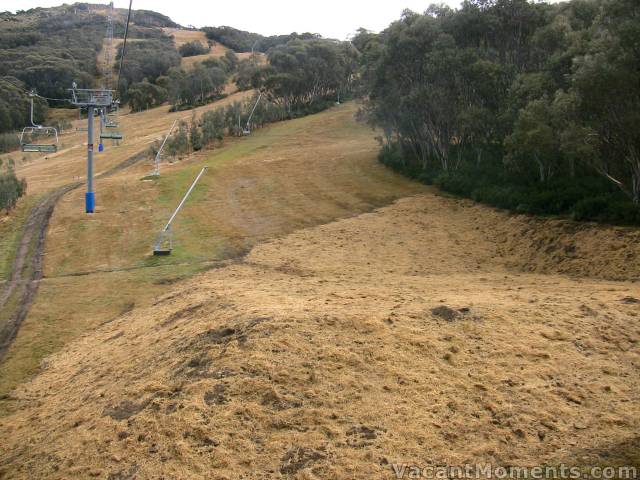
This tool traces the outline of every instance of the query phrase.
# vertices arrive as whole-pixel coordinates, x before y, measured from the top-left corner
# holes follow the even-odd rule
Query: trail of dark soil
[[[45,195],[34,207],[29,214],[21,235],[9,278],[0,294],[0,320],[4,319],[0,325],[0,361],[2,361],[17,334],[21,324],[26,317],[38,291],[40,281],[43,276],[43,257],[48,226],[55,207],[60,199],[66,194],[82,186],[84,182],[78,182],[60,187]],[[101,173],[95,178],[105,178],[113,175],[131,166],[145,158],[146,150],[132,156],[111,169]]]

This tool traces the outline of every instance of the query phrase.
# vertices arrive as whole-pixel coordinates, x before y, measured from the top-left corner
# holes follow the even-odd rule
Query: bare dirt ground
[[[259,478],[393,478],[392,462],[425,465],[488,462],[501,466],[567,462],[572,465],[639,464],[640,401],[637,395],[640,329],[638,262],[637,231],[583,226],[572,237],[572,276],[558,274],[569,269],[544,242],[545,235],[566,243],[571,223],[556,221],[541,235],[531,230],[531,220],[429,192],[408,197],[374,212],[307,229],[258,245],[243,259],[199,275],[169,291],[148,308],[131,311],[49,358],[43,373],[11,394],[21,409],[0,420],[0,471],[6,478],[147,478],[212,479]],[[618,243],[620,248],[609,257],[601,242]]]

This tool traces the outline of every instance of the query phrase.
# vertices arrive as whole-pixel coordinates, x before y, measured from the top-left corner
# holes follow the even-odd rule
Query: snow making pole
[[[201,170],[184,196],[182,200],[173,213],[166,225],[161,231],[154,246],[154,250],[153,252],[154,256],[166,256],[171,254],[172,248],[172,224],[178,214],[181,210],[202,176],[210,168],[206,166]],[[170,243],[168,247],[163,247],[163,242],[168,234]]]
[[[155,160],[155,165],[154,169],[153,176],[159,176],[160,174],[159,168],[160,164],[161,155],[167,141],[174,129],[178,120],[176,119],[173,123],[169,131],[165,137],[156,155]]]

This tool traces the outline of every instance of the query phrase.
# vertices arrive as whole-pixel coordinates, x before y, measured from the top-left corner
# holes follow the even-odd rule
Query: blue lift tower
[[[77,89],[75,82],[71,90],[72,96],[72,103],[76,106],[87,109],[88,114],[87,161],[87,191],[85,197],[85,206],[86,213],[91,214],[95,212],[95,194],[93,186],[93,181],[94,171],[93,167],[94,145],[94,118],[96,109],[112,107],[114,90],[98,89]]]

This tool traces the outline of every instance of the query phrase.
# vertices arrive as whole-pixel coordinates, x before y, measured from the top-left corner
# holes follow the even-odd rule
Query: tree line
[[[161,69],[146,77],[140,82],[129,84],[124,95],[135,112],[170,102],[174,111],[188,109],[205,104],[223,97],[225,86],[233,80],[240,90],[260,89],[268,101],[279,106],[291,118],[316,112],[333,105],[337,100],[349,98],[355,90],[359,63],[359,54],[356,48],[349,43],[314,38],[305,40],[296,39],[269,49],[267,65],[259,64],[256,57],[240,60],[234,52],[228,50],[222,58],[205,60],[188,69],[175,65]],[[152,58],[155,54],[149,52],[148,47],[140,47],[146,53],[143,58]],[[147,65],[153,65],[154,61],[149,61]]]
[[[308,40],[321,38],[318,34],[306,33],[299,34],[295,32],[285,35],[264,36],[256,33],[239,30],[228,26],[222,26],[220,27],[204,27],[202,30],[210,41],[215,41],[238,53],[257,52],[267,53],[270,49],[280,45],[284,45],[293,40]]]
[[[221,59],[209,59],[194,65],[188,69],[183,68],[179,65],[179,61],[166,64],[152,75],[146,76],[140,81],[127,85],[122,95],[124,100],[128,102],[134,112],[141,111],[161,105],[168,101],[172,106],[172,111],[183,110],[206,104],[218,99],[222,98],[225,87],[239,66],[239,60],[233,52],[229,51]],[[162,51],[158,51],[158,55],[163,55]]]
[[[180,157],[199,150],[214,148],[222,143],[226,136],[241,136],[251,116],[249,127],[252,130],[262,128],[267,124],[277,122],[288,118],[288,114],[283,107],[263,98],[258,103],[258,94],[242,102],[234,102],[229,105],[205,112],[199,119],[194,114],[190,122],[183,121],[179,123],[175,132],[168,140],[164,151],[173,158]],[[153,156],[157,154],[160,143],[159,141],[150,148]]]
[[[432,6],[423,14],[408,11],[379,35],[361,30],[352,43],[362,54],[360,77],[365,101],[361,114],[374,126],[382,129],[382,161],[399,170],[449,190],[500,206],[531,213],[568,213],[579,219],[597,219],[626,223],[640,222],[640,132],[637,127],[640,123],[640,3],[634,0],[575,0],[559,4],[535,3],[524,0],[466,0],[457,11],[444,6]]]

